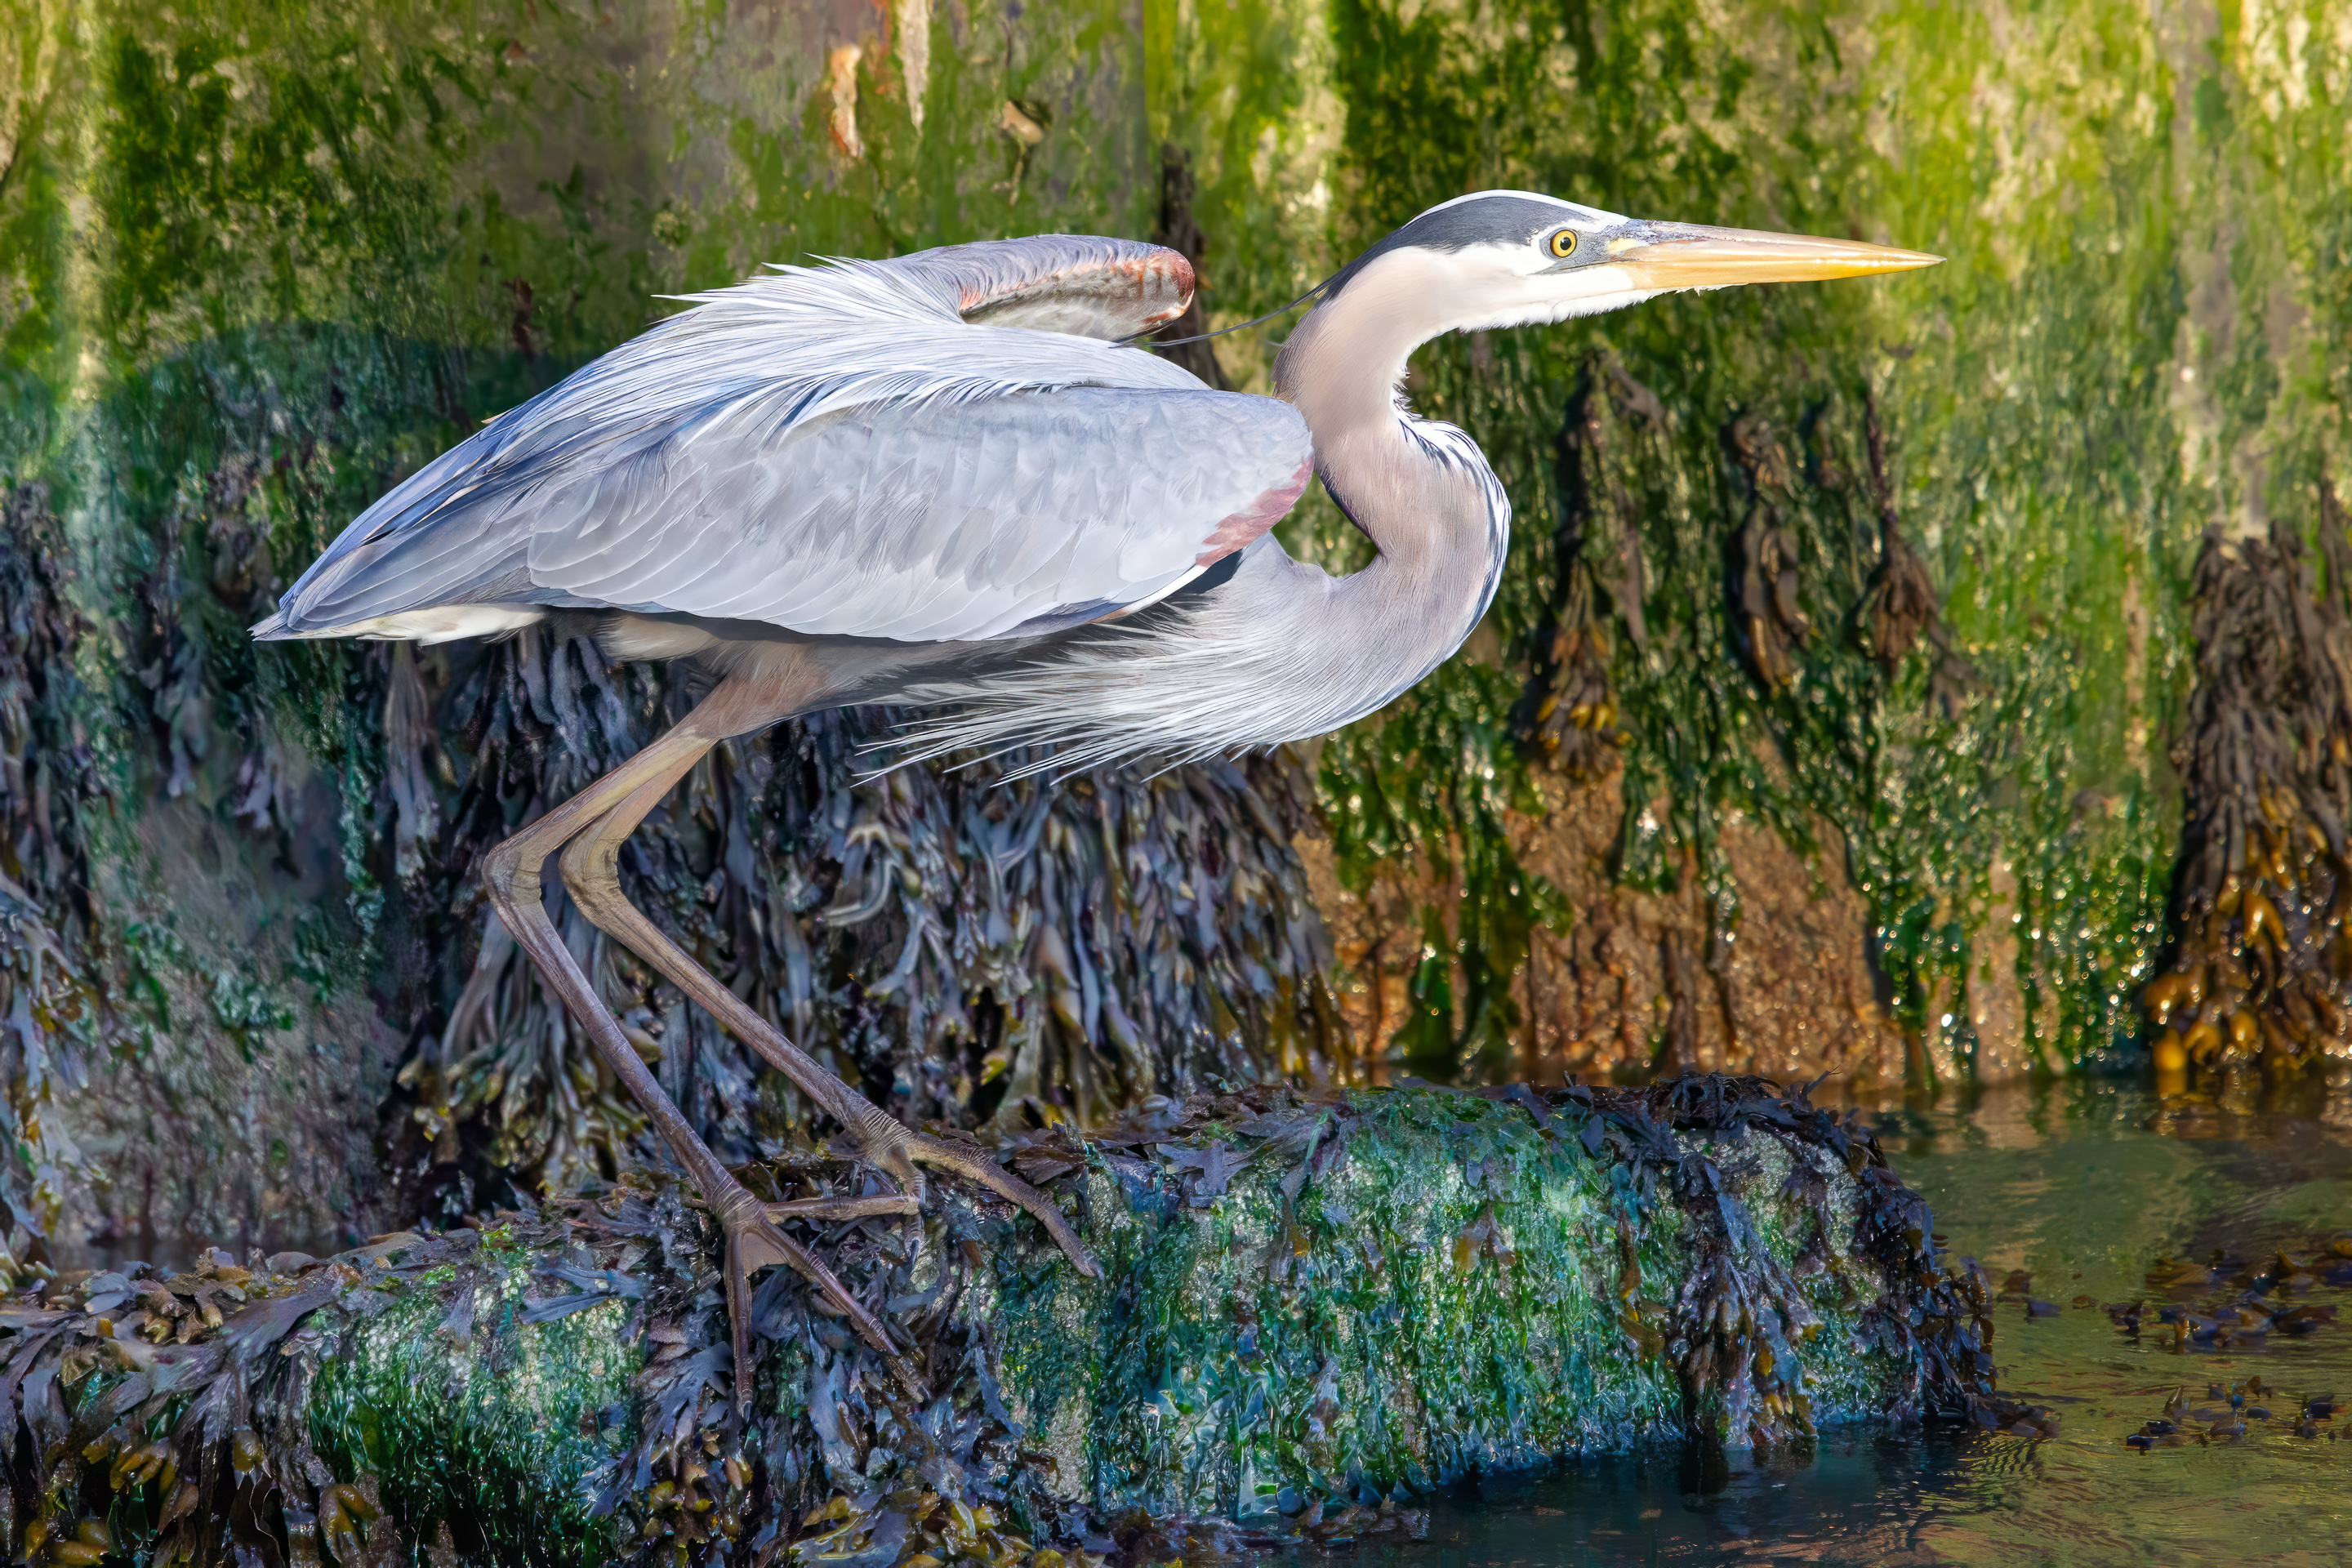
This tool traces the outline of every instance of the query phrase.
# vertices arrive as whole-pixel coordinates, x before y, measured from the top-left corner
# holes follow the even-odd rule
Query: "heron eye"
[[[1577,248],[1578,236],[1573,229],[1563,228],[1553,233],[1549,238],[1548,248],[1552,256],[1559,258],[1565,258],[1572,255]]]

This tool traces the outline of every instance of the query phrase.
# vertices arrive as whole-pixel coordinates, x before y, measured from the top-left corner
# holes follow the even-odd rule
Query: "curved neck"
[[[1132,638],[1056,633],[1054,658],[1035,658],[1036,643],[1005,643],[1005,663],[863,690],[856,700],[963,705],[925,735],[926,754],[965,746],[1051,743],[1057,771],[1151,752],[1176,758],[1279,742],[1329,731],[1375,711],[1430,674],[1468,637],[1491,600],[1508,542],[1509,501],[1469,437],[1449,426],[1412,418],[1395,397],[1407,354],[1446,325],[1389,290],[1360,295],[1360,277],[1299,324],[1276,363],[1276,390],[1307,419],[1318,473],[1381,553],[1366,569],[1339,579],[1291,558],[1271,536],[1244,549],[1230,577],[1192,599],[1173,599],[1130,622]]]
[[[1414,417],[1401,403],[1400,385],[1412,350],[1446,330],[1440,281],[1409,254],[1383,258],[1309,314],[1286,342],[1276,368],[1276,394],[1300,409],[1313,435],[1318,472],[1339,504],[1378,549],[1380,558],[1340,585],[1379,602],[1384,614],[1410,616],[1416,633],[1448,637],[1441,660],[1473,629],[1490,599],[1508,539],[1509,504],[1490,468],[1470,437],[1452,426]],[[1406,629],[1391,622],[1389,636]]]
[[[1275,372],[1276,395],[1301,409],[1320,445],[1353,431],[1392,426],[1401,410],[1400,389],[1412,351],[1449,329],[1441,310],[1446,282],[1421,252],[1404,252],[1382,258],[1347,281],[1340,292],[1310,310],[1284,343]]]

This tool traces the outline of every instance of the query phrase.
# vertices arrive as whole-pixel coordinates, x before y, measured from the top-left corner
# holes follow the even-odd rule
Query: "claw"
[[[1037,1217],[1083,1278],[1098,1279],[1102,1274],[1101,1267],[1058,1207],[1044,1194],[977,1151],[968,1150],[928,1135],[905,1131],[904,1157],[955,1173],[982,1184]]]
[[[887,1360],[912,1394],[921,1398],[922,1387],[887,1330],[849,1292],[823,1263],[778,1230],[769,1215],[770,1208],[739,1187],[717,1205],[726,1241],[725,1275],[739,1410],[749,1410],[753,1367],[750,1353],[751,1276],[762,1268],[787,1266],[816,1286],[864,1342]]]
[[[730,1230],[726,1238],[725,1274],[737,1408],[740,1412],[749,1412],[754,1374],[749,1342],[750,1275],[760,1268],[788,1261],[781,1254],[761,1258],[764,1238],[741,1236]]]

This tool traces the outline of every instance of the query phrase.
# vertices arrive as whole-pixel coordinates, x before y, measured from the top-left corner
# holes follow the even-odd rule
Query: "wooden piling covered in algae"
[[[1412,1499],[1465,1476],[1664,1441],[1799,1444],[1824,1425],[1959,1411],[1991,1384],[1982,1289],[1939,1269],[1925,1204],[1893,1177],[1871,1132],[1760,1079],[1705,1077],[1640,1089],[1398,1089],[1315,1097],[1276,1088],[1150,1102],[1107,1131],[1047,1130],[1010,1149],[1012,1164],[1059,1194],[1107,1266],[1101,1280],[1079,1279],[1025,1216],[945,1184],[916,1234],[895,1218],[822,1228],[818,1252],[902,1340],[911,1387],[788,1272],[770,1272],[753,1298],[757,1383],[748,1415],[737,1413],[713,1226],[676,1184],[642,1175],[469,1231],[394,1237],[324,1262],[285,1254],[236,1268],[224,1251],[173,1278],[138,1265],[21,1298],[0,1315],[10,1541],[34,1562],[798,1562],[896,1566],[1165,1557],[1201,1539],[1339,1538],[1410,1528]],[[849,1169],[815,1152],[767,1169],[778,1193],[841,1190]]]

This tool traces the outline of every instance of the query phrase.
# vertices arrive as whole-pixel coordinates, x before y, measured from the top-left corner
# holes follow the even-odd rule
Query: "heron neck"
[[[1276,368],[1276,390],[1303,414],[1314,437],[1318,472],[1340,507],[1379,550],[1379,560],[1347,581],[1349,589],[1393,607],[1397,598],[1411,600],[1420,622],[1466,637],[1489,600],[1507,541],[1508,504],[1484,458],[1467,436],[1450,426],[1415,418],[1401,401],[1401,382],[1412,350],[1448,328],[1436,313],[1438,296],[1402,268],[1385,268],[1373,278],[1359,279],[1306,317],[1286,342]]]
[[[1441,310],[1444,282],[1416,257],[1399,255],[1381,258],[1307,314],[1286,340],[1276,367],[1276,394],[1300,409],[1321,447],[1326,440],[1339,441],[1353,432],[1383,430],[1394,424],[1402,404],[1401,387],[1412,352],[1450,328]]]

